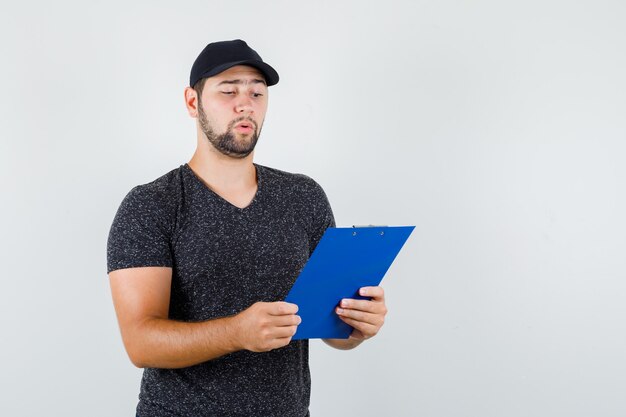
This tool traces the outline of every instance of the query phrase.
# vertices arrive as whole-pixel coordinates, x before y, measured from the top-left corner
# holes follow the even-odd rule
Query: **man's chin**
[[[209,140],[213,145],[216,150],[224,155],[237,159],[242,159],[247,157],[253,152],[259,137],[256,135],[256,131],[251,133],[243,133],[230,130],[227,134]]]
[[[228,155],[232,158],[237,159],[243,159],[249,156],[253,151],[251,151],[247,153],[235,153]]]
[[[250,148],[235,148],[230,147],[226,148],[218,148],[218,151],[227,156],[238,159],[242,159],[247,157],[248,156],[254,151],[254,147]]]
[[[255,134],[255,132],[251,133],[246,133],[244,134],[238,133],[234,135],[234,148],[235,149],[231,148],[234,153],[242,154],[244,157],[249,155],[254,149],[258,141],[258,138]]]

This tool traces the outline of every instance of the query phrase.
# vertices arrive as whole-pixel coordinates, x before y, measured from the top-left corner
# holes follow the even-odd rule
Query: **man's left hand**
[[[342,320],[354,328],[350,337],[351,339],[364,340],[368,339],[376,335],[384,323],[384,320],[387,313],[383,287],[364,287],[359,290],[359,295],[372,298],[370,300],[342,299],[335,311]]]

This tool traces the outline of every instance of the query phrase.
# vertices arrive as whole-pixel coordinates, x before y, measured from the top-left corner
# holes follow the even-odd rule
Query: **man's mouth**
[[[243,121],[245,122],[241,122],[235,125],[234,129],[238,131],[245,132],[251,132],[254,128],[254,126],[252,122],[247,122]]]

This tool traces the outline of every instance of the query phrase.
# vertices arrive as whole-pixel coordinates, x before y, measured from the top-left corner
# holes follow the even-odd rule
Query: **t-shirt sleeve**
[[[136,267],[157,266],[172,267],[171,242],[171,229],[168,221],[165,207],[159,200],[159,194],[144,186],[137,186],[128,193],[122,202],[116,214],[108,236],[107,249],[107,274],[113,270]]]
[[[309,256],[312,254],[327,228],[331,227],[335,227],[335,221],[331,206],[323,189],[320,185],[314,182],[313,194],[313,226],[309,244],[310,252]]]

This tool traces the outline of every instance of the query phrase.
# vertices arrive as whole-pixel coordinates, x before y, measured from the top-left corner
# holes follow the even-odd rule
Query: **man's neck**
[[[253,164],[253,158],[254,152],[244,158],[239,159],[230,157],[222,154],[213,148],[202,148],[198,147],[188,164],[195,173],[211,188],[215,190],[230,192],[236,192],[242,190],[247,190],[256,186],[256,170]]]

